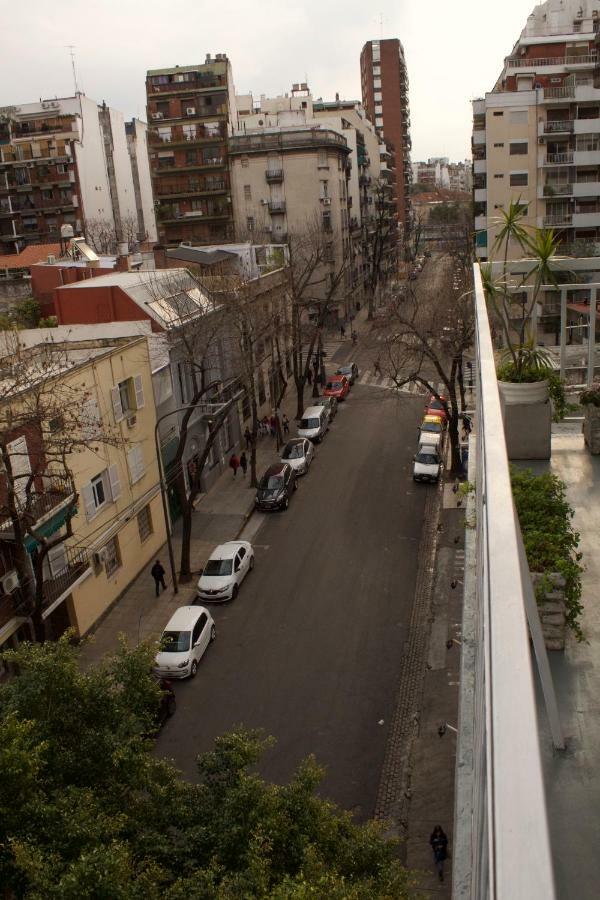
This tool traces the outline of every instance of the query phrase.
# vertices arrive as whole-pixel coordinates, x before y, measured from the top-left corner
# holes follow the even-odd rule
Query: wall
[[[82,111],[81,141],[75,144],[75,155],[83,208],[79,212],[80,218],[91,219],[112,220],[112,206],[106,168],[105,155],[96,102],[80,94],[78,99]]]
[[[109,114],[112,136],[112,153],[121,220],[130,219],[134,222],[138,221],[132,172],[128,150],[125,129],[125,124],[123,114],[111,108]],[[124,240],[128,239],[124,234]]]
[[[56,289],[53,295],[54,307],[60,324],[89,324],[107,322],[150,320],[150,317],[145,315],[138,305],[133,302],[125,292],[116,286],[95,287],[91,286],[74,289]],[[158,326],[152,321],[153,330],[158,330]]]
[[[74,283],[109,273],[113,270],[106,268],[92,268],[80,266],[68,266],[41,264],[36,264],[30,267],[31,277],[31,284],[30,293],[40,302],[42,309],[42,316],[56,315],[53,296],[55,289],[63,285]]]
[[[147,139],[147,124],[137,119],[133,119],[134,133],[131,137],[129,145],[130,153],[134,153],[139,185],[141,205],[143,216],[143,225],[147,235],[147,241],[154,244],[157,240],[157,232],[149,162]]]

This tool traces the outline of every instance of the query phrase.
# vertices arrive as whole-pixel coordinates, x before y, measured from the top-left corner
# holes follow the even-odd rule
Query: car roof
[[[210,555],[209,559],[232,559],[235,555],[241,546],[245,546],[245,542],[230,541],[232,542],[226,542],[216,547]]]
[[[354,365],[354,363],[350,363],[339,366],[335,374],[340,373],[345,373],[345,371],[351,371]]]
[[[266,469],[264,473],[263,478],[269,476],[278,475],[282,475],[288,464],[283,462],[273,464]]]
[[[429,423],[443,424],[442,417],[438,416],[430,415],[425,415],[423,419],[422,424]]]
[[[322,406],[311,406],[306,408],[303,413],[302,418],[306,418],[312,415],[320,415],[321,413]]]
[[[430,453],[434,455],[438,455],[438,446],[422,443],[419,447],[418,452]]]
[[[174,631],[191,630],[202,613],[209,613],[203,606],[193,606],[189,605],[180,607],[174,611],[163,631]]]
[[[297,438],[292,438],[286,442],[283,449],[288,446],[292,446],[300,444],[305,444],[306,440],[305,438],[299,437],[295,437]]]

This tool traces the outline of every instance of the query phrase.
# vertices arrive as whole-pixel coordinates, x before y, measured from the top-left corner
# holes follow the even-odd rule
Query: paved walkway
[[[156,599],[153,580],[150,573],[154,559],[145,567],[114,606],[98,624],[93,634],[82,649],[82,663],[89,666],[117,648],[119,635],[124,635],[130,645],[136,645],[143,641],[157,639],[173,611],[180,606],[194,602],[196,578],[217,543],[237,539],[254,509],[255,489],[250,487],[250,474],[244,476],[240,469],[235,479],[228,468],[218,479],[207,493],[200,498],[193,516],[191,551],[191,567],[195,575],[191,583],[181,585],[176,595],[173,590],[170,572],[166,575],[167,589]],[[326,362],[327,371],[353,355],[353,347],[347,331],[345,340],[341,340],[339,331],[332,329],[324,334],[324,347],[327,351]],[[278,459],[275,439],[269,436],[258,437],[257,450],[257,471],[259,475],[270,464]],[[296,391],[292,380],[281,408],[281,414],[286,413],[290,422],[290,436],[295,436]],[[176,566],[179,562],[181,547],[181,522],[177,521],[173,531],[173,543]],[[158,555],[165,569],[169,569],[166,543]],[[366,310],[361,310],[356,320],[359,325],[365,322]],[[305,391],[305,404],[310,401],[311,389],[308,385]]]

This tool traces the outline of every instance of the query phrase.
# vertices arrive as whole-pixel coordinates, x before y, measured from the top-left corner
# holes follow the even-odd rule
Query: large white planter
[[[584,441],[591,454],[600,454],[600,408],[593,405],[584,405],[585,415],[583,426]]]
[[[552,409],[549,397],[547,381],[524,383],[503,382],[498,381],[504,424],[507,452],[510,459],[516,460],[539,459],[549,459],[551,452],[551,433]]]

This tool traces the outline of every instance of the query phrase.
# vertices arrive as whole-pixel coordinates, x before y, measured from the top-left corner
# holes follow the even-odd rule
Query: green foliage
[[[565,415],[568,408],[565,391],[564,383],[551,365],[551,358],[546,350],[528,342],[512,351],[508,350],[501,356],[501,363],[497,369],[497,378],[501,381],[516,383],[533,383],[547,380],[549,395],[553,404],[553,420],[558,423]],[[517,361],[513,358],[516,353]]]
[[[130,900],[228,900],[232,899],[297,900],[319,897],[359,900],[414,897],[408,872],[398,863],[395,843],[385,840],[378,824],[356,825],[350,816],[314,794],[323,773],[311,757],[302,764],[288,785],[269,785],[256,774],[255,767],[270,739],[241,728],[216,740],[214,749],[198,758],[199,784],[186,783],[171,765],[154,757],[148,735],[160,689],[150,673],[153,648],[121,649],[115,657],[82,673],[77,651],[66,636],[56,643],[24,645],[3,655],[18,667],[19,675],[0,687],[0,880],[6,897],[33,900],[77,900],[90,897]]]
[[[584,391],[580,395],[579,402],[584,406],[591,406],[600,407],[600,386],[596,386],[592,388]]]
[[[442,202],[431,207],[429,218],[429,222],[436,224],[451,224],[461,222],[461,209],[459,203],[451,202]]]
[[[33,298],[25,298],[12,306],[7,312],[0,315],[0,330],[38,328],[40,321],[40,304]]]
[[[581,602],[581,576],[583,569],[581,562],[581,554],[578,550],[580,537],[572,525],[573,511],[566,498],[566,487],[563,481],[549,472],[537,477],[529,470],[522,470],[512,467],[511,474],[513,496],[523,536],[527,559],[530,571],[545,574],[559,573],[565,578],[566,622],[580,641],[583,637],[579,619],[583,609]]]

